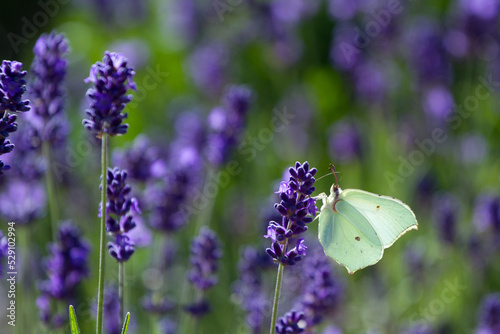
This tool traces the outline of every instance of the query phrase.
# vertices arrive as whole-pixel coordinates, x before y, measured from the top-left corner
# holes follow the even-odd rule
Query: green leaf
[[[128,330],[129,323],[130,317],[130,312],[128,312],[125,319],[122,330],[121,334],[126,334]]]
[[[74,308],[71,304],[69,307],[70,318],[70,322],[71,334],[80,334],[80,330],[79,329],[75,312]]]

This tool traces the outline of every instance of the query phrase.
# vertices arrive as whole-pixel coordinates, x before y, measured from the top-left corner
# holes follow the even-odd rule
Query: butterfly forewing
[[[382,244],[386,248],[390,246],[403,234],[409,230],[413,229],[417,229],[418,225],[415,215],[410,208],[406,204],[399,200],[394,198],[375,194],[360,190],[354,189],[349,189],[344,191],[340,194],[339,198],[348,203],[361,215],[365,218],[374,229]]]

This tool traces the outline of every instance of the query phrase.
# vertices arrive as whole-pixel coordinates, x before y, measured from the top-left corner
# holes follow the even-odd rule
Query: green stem
[[[46,140],[42,144],[42,151],[47,163],[46,178],[46,184],[48,197],[50,216],[51,225],[53,241],[57,241],[57,225],[59,221],[59,215],[58,202],[56,196],[55,186],[51,168],[52,156],[50,145]]]
[[[275,332],[275,326],[277,318],[279,300],[282,282],[283,273],[284,267],[282,263],[280,263],[278,269],[276,285],[274,298],[273,309],[272,318],[270,328],[270,334],[274,334]]]
[[[107,178],[107,157],[108,135],[103,132],[102,137],[101,166],[102,166],[101,195],[101,213],[100,240],[99,263],[98,299],[96,328],[96,334],[102,334],[103,310],[104,284],[105,260],[105,239],[106,235],[105,233],[106,211],[106,200]]]
[[[123,262],[119,262],[119,290],[120,310],[120,316],[121,322],[123,325],[124,319],[124,264]]]

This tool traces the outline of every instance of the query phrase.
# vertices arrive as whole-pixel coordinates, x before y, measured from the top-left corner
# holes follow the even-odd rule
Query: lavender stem
[[[96,330],[96,334],[102,334],[103,307],[104,287],[105,254],[105,239],[106,235],[105,231],[106,215],[106,210],[105,206],[107,201],[106,197],[107,183],[107,155],[108,137],[107,133],[103,132],[102,137],[101,164],[102,169],[101,192],[101,215],[100,238],[99,265],[98,299]]]
[[[278,312],[278,308],[280,293],[282,282],[283,273],[284,267],[282,263],[280,261],[278,269],[276,285],[274,298],[273,309],[272,318],[270,328],[270,334],[274,334],[276,330],[275,331],[275,326]]]
[[[120,310],[120,321],[123,325],[124,319],[124,262],[119,262],[119,290]]]
[[[51,167],[51,161],[52,155],[49,142],[43,140],[42,146],[43,154],[47,162],[46,178],[46,184],[48,197],[50,216],[51,225],[53,241],[57,241],[57,225],[59,221],[59,210],[57,201],[54,182]]]

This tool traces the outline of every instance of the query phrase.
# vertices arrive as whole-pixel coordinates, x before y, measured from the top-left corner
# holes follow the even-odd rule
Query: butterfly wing
[[[336,202],[335,212],[331,205],[325,205],[322,210],[319,219],[319,240],[322,245],[326,255],[333,259],[341,265],[345,266],[350,274],[354,273],[355,271],[374,264],[381,259],[383,252],[383,247],[378,237],[376,232],[369,222],[353,207],[348,203],[344,201]]]
[[[344,191],[339,195],[339,199],[343,200],[336,205],[344,201],[348,203],[362,216],[367,220],[378,236],[384,248],[388,248],[402,235],[408,231],[414,229],[418,229],[418,224],[415,215],[408,205],[397,199],[391,197],[379,195],[364,191],[355,189],[349,189]]]

